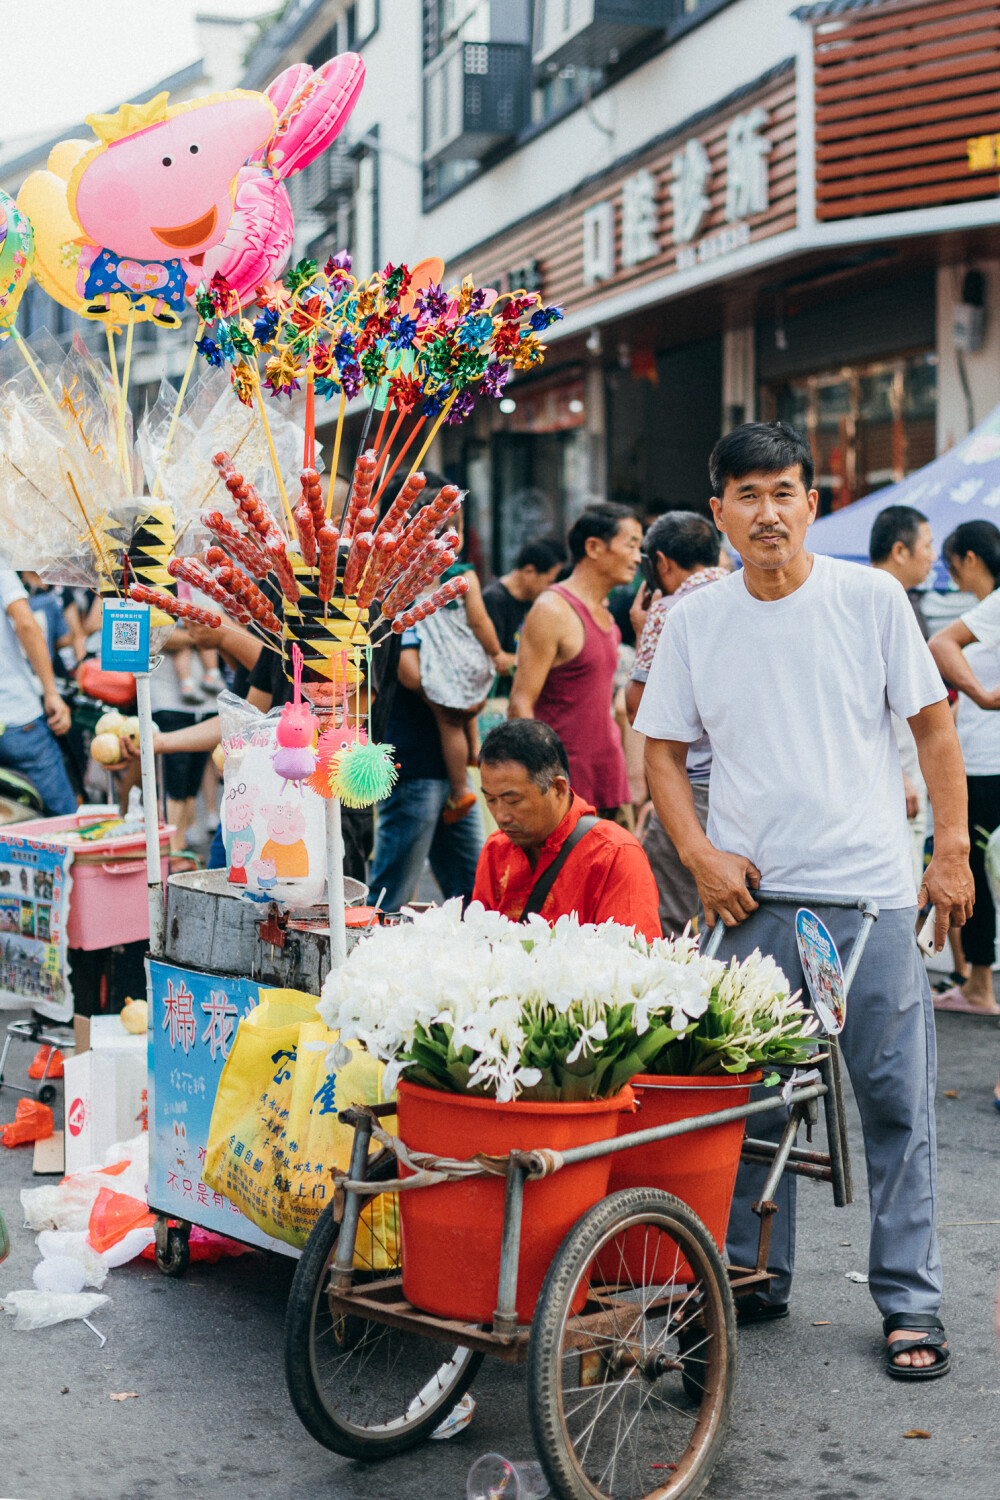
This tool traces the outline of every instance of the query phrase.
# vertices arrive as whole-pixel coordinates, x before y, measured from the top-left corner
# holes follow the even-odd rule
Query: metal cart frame
[[[528,1362],[536,1330],[518,1325],[516,1302],[524,1184],[530,1177],[544,1175],[534,1152],[513,1151],[507,1160],[503,1226],[496,1306],[490,1328],[431,1315],[413,1306],[403,1298],[401,1275],[382,1275],[359,1286],[354,1280],[355,1246],[363,1205],[380,1191],[376,1180],[395,1176],[395,1159],[386,1151],[371,1171],[369,1152],[374,1121],[396,1112],[393,1103],[343,1111],[339,1119],[355,1128],[353,1147],[335,1253],[320,1261],[307,1248],[295,1277],[322,1278],[311,1287],[313,1313],[324,1296],[332,1315],[355,1328],[376,1324],[514,1364]],[[831,1184],[837,1207],[853,1201],[839,1049],[835,1037],[828,1037],[817,1060],[820,1081],[794,1087],[788,1099],[789,1117],[778,1143],[748,1137],[742,1147],[742,1159],[769,1167],[760,1197],[753,1207],[761,1221],[757,1257],[753,1267],[717,1266],[729,1299],[766,1292],[772,1277],[767,1268],[776,1188],[783,1171]],[[773,1097],[563,1151],[560,1165],[567,1166],[775,1111]],[[364,1430],[348,1434],[343,1446],[327,1423],[310,1421],[309,1402],[296,1399],[294,1342],[289,1335],[286,1351],[290,1388],[300,1416],[325,1445],[358,1458],[386,1456],[385,1433],[394,1432],[392,1452],[410,1446],[398,1431],[406,1416],[372,1429],[371,1452],[366,1451]],[[860,911],[862,921],[845,970],[845,991],[849,991],[879,909],[873,900],[817,896],[806,898],[763,891],[755,893],[763,903],[827,906]],[[676,1477],[648,1494],[665,1497],[700,1495],[718,1455],[720,1433],[716,1422],[711,1444],[703,1443],[697,1462],[653,1465],[675,1471]],[[535,1419],[533,1402],[532,1419],[541,1456],[555,1494],[568,1500],[605,1493],[583,1481],[561,1475]],[[829,1151],[813,1151],[794,1144],[803,1123],[810,1135],[823,1099]],[[600,1298],[571,1320],[573,1337],[580,1339],[590,1326],[608,1329],[608,1313]],[[581,1219],[562,1244],[557,1260],[594,1214],[637,1192],[633,1189],[610,1197]],[[645,1371],[652,1379],[668,1368],[681,1369],[682,1361],[661,1358],[657,1368]],[[708,1233],[687,1207],[661,1193],[660,1197]],[[719,922],[705,951],[710,957],[719,949],[724,930]],[[637,1360],[634,1337],[619,1358]],[[729,1364],[735,1366],[735,1338],[729,1340]],[[552,1268],[538,1304],[540,1310],[553,1275]],[[429,1435],[426,1420],[413,1442]],[[321,1220],[313,1236],[325,1230]]]

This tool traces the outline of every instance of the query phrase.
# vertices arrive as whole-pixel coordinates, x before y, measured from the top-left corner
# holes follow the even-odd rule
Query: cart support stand
[[[363,1204],[360,1192],[352,1191],[345,1194],[344,1209],[331,1276],[331,1287],[336,1290],[347,1290],[351,1287],[355,1246],[358,1226]],[[356,1117],[355,1128],[349,1172],[352,1182],[360,1183],[365,1180],[369,1145],[371,1137],[371,1117],[360,1112]]]
[[[150,688],[150,673],[136,673],[137,716],[140,728],[141,775],[146,847],[150,953],[155,958],[162,957],[165,951],[165,902],[159,841],[159,812],[156,782]]]
[[[516,1154],[511,1154],[506,1175],[503,1229],[499,1272],[497,1308],[493,1316],[493,1333],[501,1335],[511,1335],[517,1332],[516,1299],[525,1167]]]

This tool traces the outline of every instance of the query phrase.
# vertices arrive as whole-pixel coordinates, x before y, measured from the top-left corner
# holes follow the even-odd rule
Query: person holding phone
[[[671,511],[659,517],[645,533],[641,558],[644,580],[632,609],[638,644],[630,680],[626,690],[626,711],[630,722],[634,724],[666,617],[670,609],[698,588],[726,577],[729,570],[718,566],[720,551],[719,534],[713,522],[695,511]],[[649,816],[641,842],[654,873],[659,893],[659,917],[665,934],[679,934],[699,911],[697,883],[684,864],[654,809]],[[687,751],[687,770],[697,815],[703,831],[707,826],[709,803],[709,781],[712,757],[707,733]]]

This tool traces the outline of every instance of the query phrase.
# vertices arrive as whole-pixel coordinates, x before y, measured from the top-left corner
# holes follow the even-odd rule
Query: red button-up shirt
[[[623,828],[603,818],[574,846],[543,904],[540,914],[552,923],[563,914],[576,913],[581,922],[598,923],[610,920],[635,928],[648,939],[661,936],[657,888],[647,857],[635,837]],[[595,809],[574,793],[570,811],[544,843],[536,868],[532,869],[524,852],[499,830],[489,836],[479,858],[473,897],[489,910],[498,910],[513,920],[519,920],[535,882],[550,865],[582,815],[593,814]]]

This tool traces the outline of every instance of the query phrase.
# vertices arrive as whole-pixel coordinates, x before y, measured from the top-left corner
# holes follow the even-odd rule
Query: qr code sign
[[[112,648],[116,651],[135,652],[139,646],[139,623],[135,621],[121,621],[115,620],[112,627]]]

